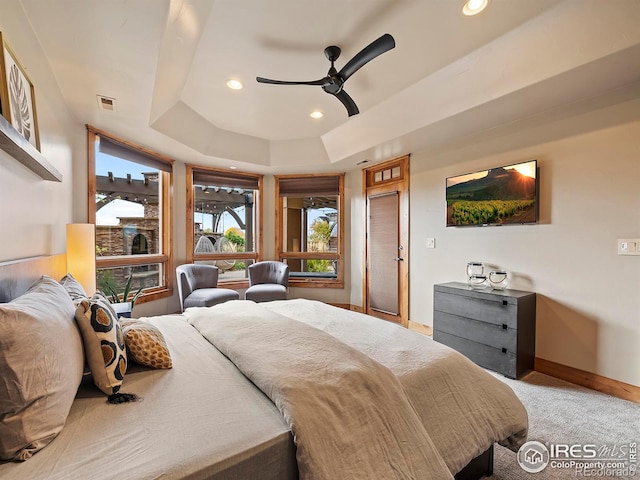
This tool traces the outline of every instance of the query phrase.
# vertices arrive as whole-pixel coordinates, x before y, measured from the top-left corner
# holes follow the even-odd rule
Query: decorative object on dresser
[[[468,285],[475,288],[483,288],[486,286],[487,276],[483,274],[485,268],[483,263],[479,262],[469,262],[466,269],[467,275],[468,280],[467,281]]]
[[[479,290],[458,282],[434,285],[434,313],[433,336],[434,340],[454,348],[479,365],[503,374],[510,378],[519,378],[534,367],[535,341],[536,293],[516,290]]]
[[[490,272],[487,278],[488,282],[492,289],[497,290],[505,290],[508,286],[508,273],[503,270],[497,270]]]

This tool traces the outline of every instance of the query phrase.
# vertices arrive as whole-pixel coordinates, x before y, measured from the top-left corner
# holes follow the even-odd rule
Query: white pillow
[[[45,276],[33,284],[25,294],[6,304],[0,304],[0,407],[0,459],[24,461],[53,440],[63,427],[83,376],[84,360],[82,340],[74,319],[74,305],[67,291],[55,280]]]

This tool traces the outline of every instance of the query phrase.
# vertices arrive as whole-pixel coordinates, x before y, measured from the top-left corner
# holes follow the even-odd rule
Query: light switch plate
[[[427,238],[426,243],[426,248],[432,249],[435,248],[435,238]]]
[[[640,238],[634,238],[632,239],[617,239],[617,245],[618,255],[631,256],[640,256]]]

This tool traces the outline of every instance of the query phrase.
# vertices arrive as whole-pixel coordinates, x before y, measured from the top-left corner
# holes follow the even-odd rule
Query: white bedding
[[[144,398],[143,402],[114,405],[106,404],[106,396],[89,381],[80,388],[64,427],[58,437],[50,444],[27,461],[19,463],[0,463],[0,480],[49,480],[198,479],[221,480],[255,479],[268,480],[297,480],[295,456],[290,430],[271,401],[250,383],[230,362],[178,314],[148,319],[162,331],[172,356],[173,368],[169,370],[153,370],[133,364],[127,373],[121,391],[135,393]]]
[[[452,473],[457,473],[470,461],[496,442],[515,450],[527,439],[528,419],[525,408],[510,388],[454,350],[427,337],[394,324],[311,300],[297,299],[293,300],[261,303],[262,308],[299,320],[329,333],[389,368],[399,379],[433,441]]]
[[[300,480],[370,479],[399,480],[444,480],[453,478],[409,401],[396,376],[388,369],[361,352],[318,329],[263,308],[260,304],[247,301],[222,303],[210,308],[188,308],[185,315],[196,329],[225,355],[278,406],[294,435]]]
[[[0,464],[0,479],[30,478],[35,480],[98,479],[246,479],[282,480],[298,478],[295,453],[290,429],[273,403],[244,376],[229,360],[198,333],[181,314],[147,318],[163,332],[171,353],[174,367],[170,370],[152,370],[134,365],[126,375],[122,391],[136,393],[144,398],[144,402],[118,405],[107,405],[104,395],[88,382],[79,391],[63,430],[53,442],[26,462]],[[292,300],[259,304],[259,308],[305,322],[328,333],[387,367],[396,375],[440,455],[453,474],[497,441],[515,448],[526,438],[527,412],[509,388],[456,352],[419,334],[380,320],[308,300]]]

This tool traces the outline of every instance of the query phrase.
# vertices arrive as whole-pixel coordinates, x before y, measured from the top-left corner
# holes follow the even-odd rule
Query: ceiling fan
[[[338,72],[334,66],[334,62],[340,57],[341,50],[338,46],[328,46],[324,51],[326,57],[331,62],[331,66],[327,74],[324,78],[313,81],[286,81],[274,80],[261,77],[255,79],[260,83],[283,85],[314,85],[321,86],[325,92],[333,95],[341,101],[347,110],[349,116],[358,114],[359,110],[352,98],[343,90],[343,84],[356,72],[367,63],[382,54],[395,47],[395,39],[389,34],[384,34],[376,40],[371,43],[358,53]]]

